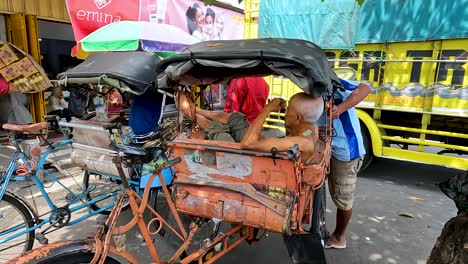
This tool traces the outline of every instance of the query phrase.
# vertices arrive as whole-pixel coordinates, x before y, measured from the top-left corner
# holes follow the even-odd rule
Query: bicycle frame
[[[71,195],[74,199],[66,203],[63,207],[68,208],[71,213],[75,212],[84,208],[88,208],[88,213],[67,223],[65,226],[70,226],[75,224],[109,209],[113,207],[115,203],[111,203],[95,211],[91,210],[90,205],[94,204],[112,197],[116,200],[117,194],[115,192],[99,196],[93,199],[86,201],[81,200],[87,195],[87,190],[79,194],[66,187],[60,180],[43,168],[43,167],[50,152],[59,147],[71,144],[72,140],[64,140],[49,146],[42,154],[40,159],[37,163],[36,168],[29,174],[25,176],[14,176],[14,172],[20,159],[25,163],[28,159],[24,153],[19,147],[20,140],[15,139],[11,142],[15,145],[16,150],[13,154],[4,178],[0,192],[0,201],[6,192],[9,184],[11,180],[20,181],[25,181],[32,179],[39,190],[43,198],[46,202],[50,210],[49,212],[58,208],[52,201],[44,187],[42,182],[37,175],[37,172],[40,171],[53,182],[57,183]],[[35,225],[32,227],[17,233],[13,232],[24,228],[24,224],[13,227],[9,230],[0,233],[0,236],[10,233],[13,234],[0,240],[0,244],[7,242],[29,232],[39,229],[50,222],[50,216],[40,220],[36,212],[33,214],[35,218]],[[75,206],[69,207],[72,205],[80,201],[82,202]]]
[[[157,235],[161,230],[163,225],[169,228],[183,243],[182,245],[167,263],[174,263],[188,247],[198,230],[199,223],[192,223],[188,234],[182,223],[181,219],[170,194],[161,172],[161,168],[157,168],[148,181],[152,182],[157,176],[159,178],[164,195],[168,203],[171,212],[174,216],[177,224],[178,231],[172,226],[148,204],[150,185],[146,185],[142,196],[129,187],[126,177],[122,183],[126,190],[119,194],[119,199],[111,213],[105,224],[105,228],[101,228],[95,235],[92,240],[95,256],[90,263],[104,263],[107,256],[110,253],[121,256],[131,263],[138,263],[135,257],[125,250],[125,238],[117,242],[116,236],[123,234],[127,232],[137,225],[142,235],[151,257],[155,263],[162,263],[156,247],[152,242],[151,235]],[[254,240],[254,228],[241,225],[234,225],[232,228],[225,232],[219,234],[201,249],[182,259],[180,263],[185,264],[198,259],[199,263],[209,263],[213,263],[225,254],[230,251],[243,241],[248,240]],[[128,201],[133,213],[133,217],[127,224],[117,227],[116,222],[126,201]],[[202,259],[205,254],[219,243],[224,243],[224,248],[206,262]],[[143,214],[145,210],[149,210],[154,217],[147,224],[143,218]],[[236,233],[239,233],[239,238],[235,239],[229,246],[227,239]],[[155,221],[159,222],[159,229],[150,232],[150,228]],[[123,175],[123,170],[119,161],[116,162],[119,173]],[[110,243],[113,237],[114,243]],[[47,251],[47,245],[43,249]]]

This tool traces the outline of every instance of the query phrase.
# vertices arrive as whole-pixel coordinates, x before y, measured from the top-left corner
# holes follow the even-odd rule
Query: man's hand
[[[281,110],[286,108],[286,101],[284,99],[280,98],[275,98],[268,104],[267,105],[268,109],[272,112],[277,112]]]
[[[332,118],[335,119],[339,117],[342,113],[339,105],[333,105],[332,114]]]

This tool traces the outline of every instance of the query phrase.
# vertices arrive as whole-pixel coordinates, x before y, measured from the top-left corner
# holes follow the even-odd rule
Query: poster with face
[[[140,21],[146,21],[169,24],[179,27],[191,35],[197,38],[201,41],[213,40],[242,39],[243,35],[243,15],[244,14],[211,5],[206,5],[201,1],[173,0],[169,1],[165,0],[140,0],[142,6],[140,16]]]
[[[78,42],[86,36],[98,29],[108,24],[119,21],[146,21],[163,24],[169,24],[178,27],[188,34],[202,41],[213,40],[219,40],[242,39],[243,35],[243,28],[244,14],[238,12],[210,5],[205,5],[202,1],[196,0],[66,0],[67,7],[76,40]],[[76,55],[77,50],[75,46],[72,54]]]

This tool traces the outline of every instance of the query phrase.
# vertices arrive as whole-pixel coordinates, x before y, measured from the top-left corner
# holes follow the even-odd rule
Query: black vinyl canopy
[[[281,75],[288,78],[306,93],[315,96],[322,96],[331,92],[334,86],[341,87],[338,78],[329,65],[327,58],[321,48],[314,44],[305,40],[268,38],[268,39],[211,41],[197,43],[189,47],[182,53],[162,60],[158,67],[158,86],[162,87],[174,84],[191,85],[205,85],[219,83],[233,78],[255,76]]]
[[[104,82],[116,83],[121,85],[125,84],[130,91],[136,94],[141,94],[155,83],[156,79],[156,70],[157,65],[160,61],[159,57],[152,53],[141,51],[130,51],[126,52],[95,53],[90,55],[86,60],[77,66],[65,72],[59,74],[57,78],[65,83],[95,83],[100,81]]]

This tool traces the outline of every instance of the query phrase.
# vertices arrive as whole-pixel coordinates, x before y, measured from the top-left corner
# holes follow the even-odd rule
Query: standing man
[[[266,103],[269,93],[269,87],[265,80],[261,77],[247,77],[245,78],[232,79],[229,85],[225,105],[224,112],[240,112],[244,114],[250,124],[252,123],[259,114]]]
[[[334,106],[332,111],[333,123],[336,132],[336,136],[332,140],[332,154],[330,168],[330,173],[328,177],[329,190],[332,199],[337,208],[335,231],[331,235],[325,244],[325,248],[334,248],[341,249],[346,248],[347,244],[345,236],[345,232],[352,215],[352,210],[357,174],[361,166],[365,150],[359,122],[354,106],[363,100],[371,92],[371,87],[366,84],[348,80],[340,79],[341,84],[344,86],[344,90],[338,89],[335,94]],[[323,115],[320,122],[323,123],[325,117]]]

